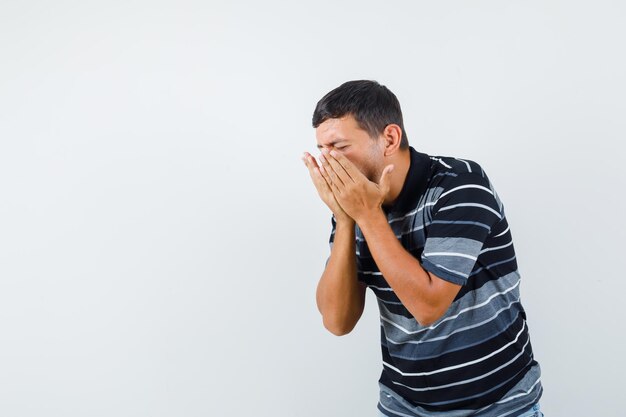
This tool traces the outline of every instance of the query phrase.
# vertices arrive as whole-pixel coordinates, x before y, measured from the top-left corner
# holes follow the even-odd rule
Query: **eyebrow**
[[[346,139],[340,138],[336,140],[331,142],[327,145],[332,146],[340,142],[346,141]],[[317,147],[319,149],[323,148],[321,147],[323,146],[318,144]]]

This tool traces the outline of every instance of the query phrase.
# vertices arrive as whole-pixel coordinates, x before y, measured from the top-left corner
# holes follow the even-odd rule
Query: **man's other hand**
[[[328,183],[322,174],[315,158],[307,152],[304,152],[302,159],[309,171],[310,176],[315,186],[320,197],[323,201],[331,210],[337,222],[344,221],[354,221],[346,213],[337,201]]]

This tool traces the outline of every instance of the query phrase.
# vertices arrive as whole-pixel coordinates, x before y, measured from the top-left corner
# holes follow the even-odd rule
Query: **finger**
[[[333,185],[333,182],[327,170],[325,169],[323,164],[319,165],[319,170],[322,176],[326,182],[328,186],[331,191],[333,190],[332,183]]]
[[[335,173],[341,180],[344,185],[347,185],[355,182],[354,180],[337,160],[332,156],[324,149],[325,154],[324,155],[328,164],[332,169]]]
[[[316,187],[320,191],[326,188],[330,189],[330,187],[327,183],[323,176],[315,159],[309,153],[305,153],[302,158],[309,171],[309,173]]]
[[[319,172],[320,170],[322,173],[324,168],[323,168],[322,164],[318,163],[315,157],[307,153],[306,154],[306,159],[311,167],[313,169],[317,168]]]
[[[331,181],[329,186],[331,190],[337,199],[342,195],[342,190],[343,186]]]
[[[304,153],[301,159],[302,159],[309,172],[309,173],[314,180],[314,169],[316,165],[312,160],[310,154],[306,153]]]
[[[323,185],[324,186],[320,186],[320,187],[331,192],[336,196],[341,192],[340,185],[333,181],[329,174],[328,170],[324,168],[324,163],[318,164],[314,157],[311,156],[310,158],[313,164],[315,164],[314,170],[317,176]]]
[[[350,177],[354,182],[365,180],[368,180],[355,165],[347,158],[342,154],[335,150],[331,150],[330,153],[331,158],[329,159],[334,159],[343,169]]]
[[[308,163],[312,168],[313,172],[311,175],[315,181],[319,181],[319,184],[315,183],[318,190],[323,189],[330,191],[335,195],[339,194],[341,191],[336,183],[333,182],[323,164],[318,164],[315,158],[311,154],[306,153],[306,159]]]
[[[344,181],[338,175],[330,164],[328,159],[327,159],[323,153],[320,155],[320,159],[322,162],[322,166],[326,172],[331,182],[340,187],[344,186]]]
[[[323,155],[320,155],[320,159],[321,163],[317,167],[318,171],[325,181],[327,186],[328,186],[329,190],[335,194],[339,191],[340,184],[338,184],[337,179],[334,182],[331,174],[335,178],[337,178],[332,169],[333,168],[325,168],[325,166],[328,167],[328,164],[323,157]],[[315,158],[311,157],[314,162]]]

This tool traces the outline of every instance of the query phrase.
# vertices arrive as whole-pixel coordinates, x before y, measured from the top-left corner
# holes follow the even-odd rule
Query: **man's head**
[[[408,141],[404,128],[400,105],[395,95],[388,89],[375,81],[363,80],[347,81],[328,93],[317,103],[311,123],[316,130],[317,148],[335,149],[343,154],[371,181],[378,182],[383,169],[390,158],[400,150],[405,151],[409,149]]]

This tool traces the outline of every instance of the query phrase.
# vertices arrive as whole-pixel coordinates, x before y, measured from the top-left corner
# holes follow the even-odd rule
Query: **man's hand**
[[[345,212],[358,223],[380,209],[390,188],[390,174],[395,166],[387,165],[382,172],[379,184],[369,181],[349,159],[334,150],[330,151],[323,149],[320,157],[322,161],[321,170],[323,177],[329,185],[336,200]]]
[[[342,222],[346,221],[353,222],[354,220],[350,218],[339,204],[336,199],[328,183],[321,173],[317,162],[313,156],[306,152],[303,155],[302,159],[309,170],[309,173],[319,195],[323,201],[330,209],[332,211],[337,222]]]

